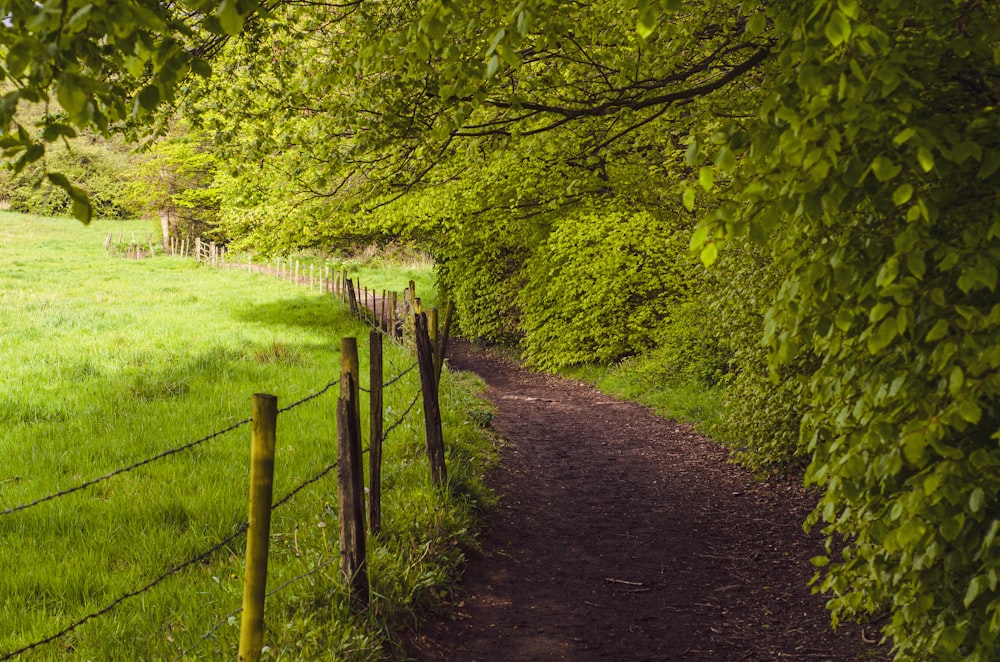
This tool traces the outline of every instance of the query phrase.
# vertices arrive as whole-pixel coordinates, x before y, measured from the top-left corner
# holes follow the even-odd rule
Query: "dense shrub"
[[[522,314],[523,346],[526,360],[537,367],[552,369],[590,362],[608,363],[654,347],[672,307],[686,298],[693,282],[695,270],[687,252],[687,240],[677,221],[643,212],[627,213],[611,209],[562,217],[527,262],[525,285],[517,298]]]
[[[703,305],[716,324],[716,333],[729,361],[729,372],[716,434],[730,445],[741,463],[755,470],[785,469],[804,456],[805,446],[800,440],[801,419],[805,410],[804,383],[815,369],[815,361],[811,354],[804,352],[776,371],[769,369],[769,350],[762,340],[766,313],[778,290],[785,267],[771,255],[771,250],[744,239],[732,246],[712,269],[713,280],[703,297]]]
[[[72,216],[72,201],[63,189],[54,186],[44,179],[45,171],[60,173],[88,193],[96,217],[112,219],[133,218],[141,214],[141,210],[132,199],[128,190],[127,175],[133,168],[134,161],[128,148],[114,141],[84,137],[74,142],[71,149],[59,144],[49,147],[45,162],[36,162],[17,175],[8,170],[0,174],[0,191],[5,193],[12,211],[48,216]]]

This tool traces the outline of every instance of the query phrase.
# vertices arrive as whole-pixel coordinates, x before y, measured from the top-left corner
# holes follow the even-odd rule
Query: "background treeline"
[[[796,465],[822,494],[811,520],[828,536],[828,555],[815,560],[834,618],[877,617],[901,660],[994,660],[1000,650],[1000,387],[1000,138],[1000,11],[995,3],[879,0],[797,0],[783,3],[654,1],[574,3],[539,0],[485,7],[466,1],[423,0],[410,3],[274,4],[265,15],[254,2],[218,4],[199,32],[180,17],[169,67],[155,56],[119,89],[94,84],[77,99],[66,76],[49,79],[71,106],[70,121],[83,126],[88,99],[120,100],[138,122],[156,108],[185,118],[162,145],[152,208],[169,204],[231,244],[265,253],[412,241],[433,255],[444,295],[455,300],[462,334],[487,342],[519,345],[529,363],[552,371],[595,361],[625,368],[654,389],[677,384],[725,387],[715,433],[733,442],[741,459],[758,470]],[[101,60],[99,71],[133,64]],[[209,155],[187,172],[193,155]]]

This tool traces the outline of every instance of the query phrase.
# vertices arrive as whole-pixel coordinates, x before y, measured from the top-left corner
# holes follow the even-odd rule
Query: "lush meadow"
[[[90,487],[17,512],[2,512],[197,440],[249,418],[252,393],[273,393],[283,408],[324,388],[339,375],[339,338],[356,335],[362,348],[362,386],[367,384],[367,332],[332,298],[252,273],[212,269],[181,258],[126,260],[105,255],[101,242],[108,231],[148,231],[144,223],[93,223],[0,214],[0,563],[0,656],[42,639],[150,583],[167,570],[201,554],[238,531],[246,516],[250,432],[247,425]],[[335,470],[307,486],[273,514],[269,590],[305,574],[267,599],[266,659],[377,659],[393,652],[391,631],[411,621],[448,588],[465,538],[486,495],[480,479],[492,450],[476,423],[487,418],[468,375],[447,375],[442,385],[451,488],[446,495],[431,489],[423,449],[419,404],[385,442],[383,533],[369,545],[373,606],[366,615],[351,615],[339,583]],[[237,535],[231,543],[71,632],[26,654],[24,659],[232,659],[236,653],[245,537]],[[335,463],[335,388],[279,416],[274,494],[277,500]],[[386,391],[386,424],[398,420],[419,388],[415,369]],[[389,379],[413,363],[407,352],[387,343],[386,375]]]

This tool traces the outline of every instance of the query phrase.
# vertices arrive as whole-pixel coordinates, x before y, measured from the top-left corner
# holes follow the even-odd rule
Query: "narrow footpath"
[[[419,661],[489,662],[547,660],[673,661],[884,660],[887,652],[870,642],[878,637],[874,630],[853,625],[831,631],[822,596],[813,595],[807,585],[814,571],[808,559],[823,552],[819,539],[805,535],[800,526],[811,506],[795,479],[758,482],[743,469],[728,463],[726,450],[694,433],[689,427],[657,417],[644,407],[616,400],[582,383],[527,371],[503,358],[457,342],[448,349],[451,368],[476,372],[488,382],[488,397],[498,408],[493,427],[507,442],[491,481],[500,496],[500,506],[490,514],[480,550],[470,553],[466,572],[450,614],[403,642],[410,656]]]

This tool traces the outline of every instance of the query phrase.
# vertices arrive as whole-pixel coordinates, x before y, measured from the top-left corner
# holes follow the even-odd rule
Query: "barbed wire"
[[[7,516],[74,493],[98,484],[122,474],[127,473],[164,458],[193,448],[225,434],[251,422],[253,419],[247,418],[199,439],[177,447],[166,450],[153,456],[87,481],[73,487],[50,494],[30,502],[25,503],[0,511],[0,517]],[[338,379],[327,384],[320,390],[278,410],[278,413],[285,413],[309,401],[319,397],[338,384],[340,380]]]
[[[418,390],[414,395],[413,399],[402,415],[391,425],[385,429],[382,436],[384,442],[391,432],[401,425],[413,409],[422,392]]]
[[[30,502],[25,503],[0,511],[0,517],[9,515],[82,490],[88,488],[122,474],[127,473],[161,459],[190,449],[223,435],[251,422],[251,418],[247,418],[206,436],[178,447],[166,450],[158,454],[135,463],[118,469],[91,480],[86,481],[76,486],[50,494]]]
[[[332,471],[337,467],[337,463],[333,463],[324,468],[318,473],[305,481],[293,489],[278,501],[273,503],[271,507],[272,512],[286,503],[307,486],[316,482]]]
[[[395,377],[383,384],[383,389],[393,384],[398,381],[420,364],[416,360],[408,367],[402,372]]]
[[[330,382],[318,391],[302,398],[285,407],[281,408],[276,411],[279,413],[284,413],[293,409],[303,404],[319,397],[327,392],[332,388],[340,383],[340,378]]]
[[[111,611],[119,605],[129,599],[144,594],[171,576],[194,564],[202,562],[246,532],[249,526],[248,522],[242,522],[231,535],[200,554],[172,567],[139,589],[124,594],[104,607],[77,620],[59,631],[40,640],[16,650],[0,655],[0,662],[10,659],[61,638],[75,630],[87,622]]]

